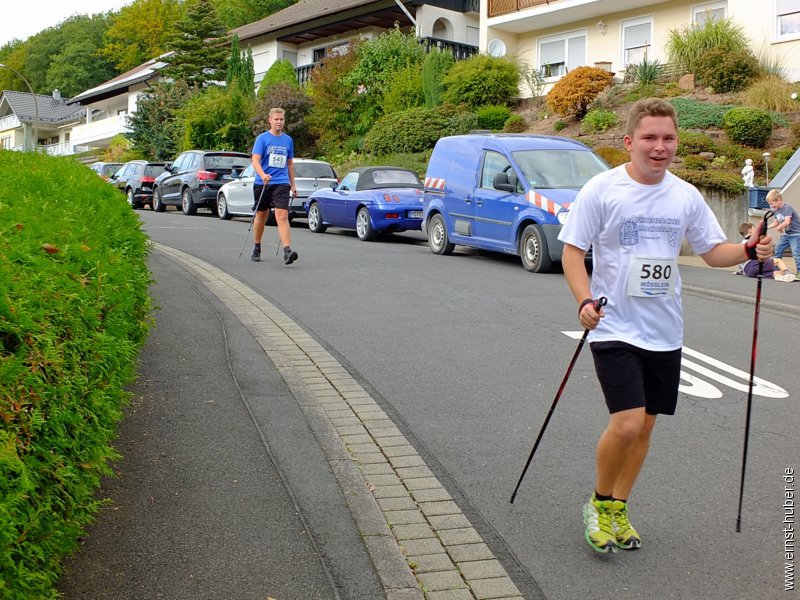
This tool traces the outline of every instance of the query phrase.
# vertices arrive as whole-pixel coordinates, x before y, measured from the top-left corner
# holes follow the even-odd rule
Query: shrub
[[[264,75],[259,85],[258,94],[259,99],[265,94],[270,87],[278,83],[283,83],[295,88],[299,88],[299,85],[294,67],[290,61],[286,59],[279,59],[271,65]]]
[[[430,157],[430,151],[416,153],[405,153],[382,155],[353,154],[345,160],[335,164],[337,173],[346,173],[356,167],[390,165],[414,170],[420,177],[424,177],[428,161]]]
[[[147,244],[136,214],[128,207],[120,193],[70,157],[58,158],[22,152],[0,152],[0,177],[14,179],[14,185],[0,187],[0,367],[3,373],[0,400],[2,458],[0,462],[0,597],[9,600],[58,597],[54,585],[61,570],[60,559],[76,550],[79,537],[102,502],[95,496],[102,476],[111,475],[110,461],[119,458],[111,444],[129,394],[124,389],[134,379],[138,351],[147,334],[151,301],[148,295]],[[61,201],[65,189],[69,190],[70,202]]]
[[[695,155],[686,156],[683,160],[683,167],[687,169],[698,170],[705,170],[709,165],[709,161],[705,159]]]
[[[425,103],[423,92],[422,77],[422,66],[419,64],[412,64],[397,71],[396,75],[393,82],[388,88],[384,96],[383,103],[383,109],[385,114],[396,112],[424,105]]]
[[[795,147],[800,146],[800,122],[796,122],[791,124],[790,128],[792,135],[792,140]]]
[[[502,104],[511,105],[518,97],[519,72],[515,64],[503,58],[497,58],[486,55],[476,55],[469,59],[457,62],[448,72],[443,79],[445,90],[442,96],[444,101],[455,105],[463,103],[473,109],[486,104]]]
[[[250,122],[252,137],[256,136],[270,128],[268,120],[270,108],[281,107],[285,112],[285,124],[284,131],[291,136],[295,143],[295,156],[312,156],[316,154],[316,139],[311,131],[307,118],[312,106],[311,100],[303,89],[295,87],[283,82],[271,86],[257,101],[254,110],[255,115]]]
[[[541,105],[544,88],[546,87],[546,80],[541,70],[535,65],[521,63],[519,68],[521,77],[526,83],[531,93],[531,97],[536,106]]]
[[[687,156],[697,154],[701,152],[718,152],[716,142],[707,135],[702,133],[693,131],[679,130],[678,135],[678,141],[677,156]]]
[[[183,129],[183,136],[179,144],[179,150],[186,150],[194,148],[207,148],[232,150],[246,152],[252,148],[253,137],[249,124],[254,112],[254,100],[244,95],[238,87],[227,88],[211,87],[194,97],[175,113],[178,126]]]
[[[602,109],[593,109],[588,112],[582,121],[582,125],[584,132],[591,134],[604,132],[619,122],[619,117],[615,112]]]
[[[511,115],[511,110],[505,105],[485,105],[478,108],[476,112],[478,120],[478,127],[482,129],[488,129],[496,131],[502,129],[506,121]]]
[[[661,94],[659,87],[654,84],[636,84],[626,95],[625,100],[628,104],[644,98],[659,97]]]
[[[797,100],[791,99],[791,94],[797,91],[797,86],[789,83],[781,77],[776,75],[769,75],[754,82],[740,94],[740,99],[743,105],[770,111],[789,112],[796,110],[800,107]]]
[[[364,150],[369,153],[376,154],[407,153],[421,152],[432,148],[440,137],[466,133],[477,125],[477,117],[469,112],[469,117],[451,105],[443,105],[435,108],[419,107],[386,115],[377,121],[364,139]]]
[[[788,161],[795,153],[795,149],[783,147],[771,151],[770,172],[776,174]]]
[[[697,170],[681,168],[672,169],[673,174],[696,186],[704,186],[717,188],[732,194],[740,194],[745,190],[741,176],[727,173],[715,170]]]
[[[629,152],[616,148],[603,146],[595,148],[594,151],[597,155],[604,159],[612,168],[628,162],[630,157]]]
[[[696,74],[705,86],[713,88],[715,92],[722,93],[737,92],[748,86],[757,75],[759,71],[758,62],[750,50],[730,50],[726,48],[718,47],[707,52],[697,59],[696,68]]]
[[[743,29],[731,20],[727,19],[708,19],[701,25],[689,25],[669,31],[666,47],[669,62],[678,65],[683,72],[688,73],[696,72],[698,62],[703,55],[714,49],[723,49],[728,52],[740,52],[749,51],[749,41]]]
[[[334,152],[341,145],[341,141],[356,133],[358,118],[355,110],[358,102],[357,89],[347,82],[347,75],[356,67],[356,44],[352,44],[346,53],[325,58],[320,65],[314,68],[311,73],[311,81],[308,87],[308,94],[312,101],[312,107],[307,118],[310,129],[317,138],[322,149],[326,153]]]
[[[559,132],[568,127],[568,123],[562,120],[556,120],[553,125],[554,130],[555,132]]]
[[[640,63],[629,65],[626,69],[626,75],[630,80],[639,85],[654,85],[663,77],[665,66],[658,60],[649,60],[645,57]]]
[[[591,67],[578,67],[568,73],[557,82],[547,95],[547,103],[551,110],[561,115],[575,114],[578,118],[582,118],[586,113],[591,102],[605,89],[611,84],[612,74],[602,69]]]
[[[520,115],[512,114],[506,121],[503,127],[503,132],[510,133],[521,133],[527,130],[527,124],[524,118]]]
[[[757,148],[762,148],[772,135],[773,123],[770,114],[759,109],[740,107],[731,109],[724,115],[723,126],[729,138],[736,143]]]
[[[698,129],[721,128],[724,114],[735,105],[724,105],[702,102],[696,100],[683,98],[674,98],[667,101],[675,107],[678,117],[678,124],[679,128],[688,129]]]
[[[446,74],[455,63],[452,53],[448,51],[444,51],[434,50],[429,53],[423,62],[422,69],[422,84],[425,106],[429,107],[433,107],[442,103],[442,96],[444,88],[443,79]]]

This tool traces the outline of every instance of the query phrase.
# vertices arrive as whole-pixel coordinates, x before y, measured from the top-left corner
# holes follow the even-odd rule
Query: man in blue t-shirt
[[[254,246],[250,259],[256,262],[260,261],[263,232],[269,209],[274,207],[274,213],[280,239],[283,247],[285,265],[291,265],[298,257],[297,252],[291,249],[291,230],[288,217],[288,212],[291,196],[296,194],[293,162],[294,150],[292,137],[282,131],[286,122],[283,108],[271,108],[269,115],[270,129],[257,137],[253,148],[251,160],[256,173],[253,187],[255,216],[253,220]]]
[[[797,212],[789,205],[785,203],[779,190],[773,189],[768,192],[766,199],[774,213],[775,218],[767,227],[774,229],[782,234],[775,247],[774,258],[782,258],[786,249],[790,247],[795,263],[796,279],[800,271],[800,219]]]

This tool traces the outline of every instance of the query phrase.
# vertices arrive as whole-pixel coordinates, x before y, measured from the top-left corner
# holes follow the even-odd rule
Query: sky
[[[72,0],[4,0],[2,12],[3,17],[0,21],[0,47],[15,38],[23,40],[45,29],[56,25],[74,14],[84,15],[100,13],[119,9],[123,6],[131,4],[134,0],[80,0],[76,2]]]

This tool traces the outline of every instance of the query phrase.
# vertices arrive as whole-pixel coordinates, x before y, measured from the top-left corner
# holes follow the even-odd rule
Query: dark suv
[[[110,177],[109,182],[126,194],[128,204],[135,209],[141,208],[144,204],[148,204],[152,207],[153,185],[157,177],[165,171],[164,163],[150,162],[143,160],[134,160],[123,165]]]
[[[173,163],[165,163],[166,172],[156,179],[153,192],[153,207],[156,212],[163,212],[167,205],[181,206],[185,215],[194,215],[199,207],[208,207],[215,215],[217,208],[216,199],[219,188],[232,179],[231,174],[234,170],[241,172],[250,164],[250,154],[228,151],[208,151],[192,150],[181,153]]]

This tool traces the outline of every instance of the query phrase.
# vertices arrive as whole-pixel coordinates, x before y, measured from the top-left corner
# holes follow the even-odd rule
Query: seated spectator
[[[777,281],[786,282],[792,282],[796,280],[795,275],[789,271],[785,262],[779,258],[770,258],[763,262],[762,277],[771,277]],[[749,260],[739,265],[740,266],[736,273],[754,278],[758,276],[759,265],[759,261],[755,260]],[[755,226],[748,222],[740,224],[739,231],[743,238],[743,243],[747,241],[754,231]]]

